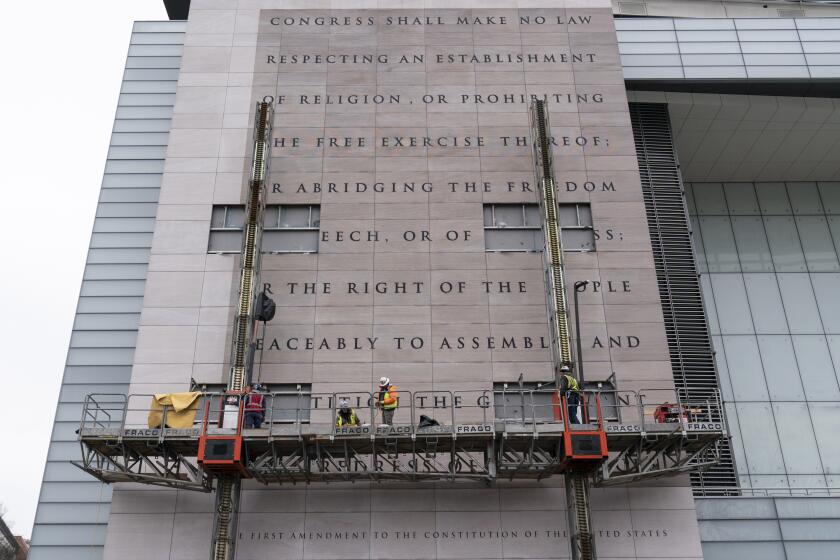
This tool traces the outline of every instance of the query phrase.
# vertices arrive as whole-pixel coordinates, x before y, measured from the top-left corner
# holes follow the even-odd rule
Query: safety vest
[[[253,393],[249,393],[247,397],[245,409],[246,411],[257,412],[264,412],[264,395]]]
[[[351,411],[349,419],[345,422],[343,415],[339,413],[336,420],[336,426],[340,427],[346,424],[352,426],[358,425],[358,420],[356,416],[355,411]]]
[[[579,389],[578,382],[573,376],[566,374],[562,375],[566,379],[569,392],[570,391],[578,391]]]
[[[386,391],[380,391],[380,400],[383,409],[388,410],[396,409],[398,405],[397,398],[398,398],[398,394],[394,386],[389,386]]]

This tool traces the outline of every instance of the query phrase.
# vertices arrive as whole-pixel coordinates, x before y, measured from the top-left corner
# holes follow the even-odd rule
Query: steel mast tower
[[[250,381],[252,365],[252,348],[256,333],[255,304],[258,291],[261,255],[261,243],[265,205],[265,179],[268,173],[272,110],[269,103],[258,103],[256,107],[251,173],[246,208],[243,242],[241,251],[239,293],[236,315],[234,320],[230,358],[231,363],[228,393],[241,394]],[[242,477],[241,473],[218,474],[216,492],[211,560],[232,560],[235,556],[236,531]]]
[[[565,284],[561,228],[558,218],[549,118],[545,100],[534,100],[531,107],[531,125],[535,172],[537,180],[540,208],[542,212],[544,240],[543,256],[552,359],[556,387],[560,390],[562,377],[561,366],[571,366],[574,362],[571,350],[569,322]],[[565,483],[572,556],[576,560],[592,560],[596,558],[590,520],[589,501],[589,477],[586,471],[575,469],[574,464],[565,475]],[[559,402],[566,402],[562,397]]]

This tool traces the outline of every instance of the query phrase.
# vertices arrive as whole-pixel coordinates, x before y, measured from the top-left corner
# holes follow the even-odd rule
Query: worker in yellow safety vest
[[[560,393],[566,397],[567,403],[568,420],[570,424],[580,424],[580,393],[578,383],[575,377],[571,374],[571,370],[568,365],[564,365],[560,368],[561,374],[561,380]]]
[[[350,403],[348,399],[340,399],[338,412],[336,418],[336,427],[351,426],[358,426],[361,425],[354,409],[350,407]]]
[[[380,380],[380,386],[377,394],[376,405],[381,410],[382,418],[382,425],[387,427],[392,424],[394,413],[398,406],[398,394],[395,387],[391,383],[389,377],[382,377]]]

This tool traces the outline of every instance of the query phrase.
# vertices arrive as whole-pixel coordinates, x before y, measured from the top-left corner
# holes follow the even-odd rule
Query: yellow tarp
[[[164,407],[167,407],[166,414],[166,427],[180,429],[192,428],[199,402],[200,392],[182,392],[184,393],[154,394],[148,417],[148,428],[157,428],[162,427]]]

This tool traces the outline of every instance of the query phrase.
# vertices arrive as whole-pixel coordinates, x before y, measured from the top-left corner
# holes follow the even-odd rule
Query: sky
[[[133,22],[137,20],[167,20],[163,0],[41,0],[5,2],[0,20],[0,69],[3,85],[0,89],[0,187],[2,194],[0,233],[6,255],[0,268],[0,395],[4,396],[0,412],[0,503],[7,512],[3,517],[14,533],[30,537],[48,446],[88,246]]]

